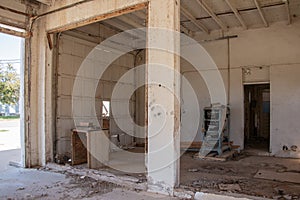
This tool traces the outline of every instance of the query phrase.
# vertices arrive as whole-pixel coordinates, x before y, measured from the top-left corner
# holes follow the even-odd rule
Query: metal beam
[[[215,21],[224,31],[228,31],[228,28],[227,27],[220,19],[213,11],[205,2],[205,1],[196,0],[197,3],[212,17]]]
[[[291,24],[291,17],[289,5],[289,0],[284,0],[285,2],[285,4],[287,12],[287,20],[288,22],[287,21],[288,25]]]
[[[209,34],[209,32],[208,28],[203,25],[202,23],[198,22],[194,16],[187,10],[181,6],[181,13],[187,18],[196,26],[200,29],[208,34]]]
[[[254,0],[254,2],[256,6],[261,17],[265,27],[268,27],[269,26],[267,21],[262,10],[260,5],[259,4],[257,0]]]
[[[231,4],[230,0],[225,0],[227,4],[234,13],[236,17],[239,21],[245,30],[246,28],[247,30],[247,26],[246,24],[242,18],[238,10]]]

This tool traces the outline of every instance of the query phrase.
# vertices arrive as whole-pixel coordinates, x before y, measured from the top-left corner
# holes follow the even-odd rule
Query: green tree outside
[[[16,70],[12,65],[13,64],[9,64],[3,65],[5,64],[0,64],[0,102],[1,104],[14,105],[18,103],[20,95],[20,79],[19,75]]]

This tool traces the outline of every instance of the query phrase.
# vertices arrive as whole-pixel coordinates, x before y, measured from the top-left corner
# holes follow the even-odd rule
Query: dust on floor
[[[91,178],[84,176],[80,176],[69,173],[70,172],[58,173],[47,170],[47,171],[35,169],[24,169],[12,167],[8,167],[6,170],[0,171],[0,199],[65,199],[95,199],[106,200],[110,199],[121,200],[127,199],[148,200],[152,200],[159,199],[163,200],[174,199],[178,199],[165,196],[134,190],[130,190],[127,188],[121,187],[112,183],[101,181],[97,181]]]
[[[192,191],[217,192],[225,192],[243,194],[260,197],[276,199],[300,199],[300,184],[288,182],[283,182],[253,178],[259,170],[267,170],[273,172],[287,172],[300,173],[300,164],[299,159],[292,159],[269,157],[240,155],[237,159],[224,162],[214,161],[195,159],[193,158],[194,152],[187,152],[181,158],[181,178],[180,176],[181,187]]]

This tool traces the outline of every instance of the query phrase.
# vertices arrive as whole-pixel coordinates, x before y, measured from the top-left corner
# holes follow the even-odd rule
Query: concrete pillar
[[[173,189],[179,182],[179,156],[180,150],[179,131],[179,121],[180,117],[179,104],[179,99],[175,98],[180,96],[179,92],[180,86],[180,78],[176,76],[176,72],[180,71],[180,61],[179,56],[171,52],[175,51],[179,52],[180,40],[178,36],[172,31],[179,31],[180,27],[180,0],[150,0],[148,10],[148,26],[149,28],[147,38],[147,63],[146,80],[148,84],[146,88],[148,112],[148,152],[147,156],[148,186],[148,191],[155,192],[171,195],[173,195]],[[164,51],[152,48],[160,46]],[[167,29],[167,31],[162,31],[162,29]],[[169,69],[162,66],[163,65],[167,66]],[[155,28],[159,28],[156,32]]]
[[[32,37],[26,41],[26,50],[25,73],[25,88],[24,93],[25,115],[25,128],[24,132],[25,148],[25,167],[41,166],[45,164],[45,74],[45,62],[46,38],[46,32],[44,26],[45,22],[43,20],[39,20],[33,23],[32,32]]]

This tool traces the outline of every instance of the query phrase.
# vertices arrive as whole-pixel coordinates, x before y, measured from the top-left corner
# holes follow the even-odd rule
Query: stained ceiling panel
[[[266,8],[263,9],[265,14],[266,19],[269,23],[273,23],[279,21],[283,21],[287,20],[288,15],[287,12],[285,5],[281,5],[283,6],[270,7]]]
[[[187,9],[193,16],[197,18],[210,17],[208,13],[194,0],[184,0],[183,2],[182,0],[181,6]]]
[[[183,23],[182,23],[184,27],[191,31],[196,32],[200,32],[201,30],[192,23],[190,22],[185,22]]]
[[[255,4],[253,0],[230,0],[231,4],[236,8],[239,10],[247,9],[252,8],[256,7],[255,6]]]
[[[261,6],[271,5],[283,3],[285,2],[282,0],[258,0],[258,1]]]
[[[234,14],[228,14],[224,15],[221,15],[223,16],[219,18],[230,28],[236,27],[240,27],[241,25],[240,23]]]
[[[249,28],[253,28],[262,27],[264,26],[262,19],[259,14],[257,10],[252,10],[250,11],[246,11],[241,13],[241,15],[244,20],[245,21]]]
[[[207,5],[212,9],[214,13],[222,13],[231,12],[231,10],[225,1],[226,0],[205,0],[205,1]],[[204,0],[201,0],[203,1],[204,1]]]
[[[205,19],[201,20],[201,21],[210,31],[212,30],[216,30],[220,29],[219,25],[211,18],[209,18]]]

